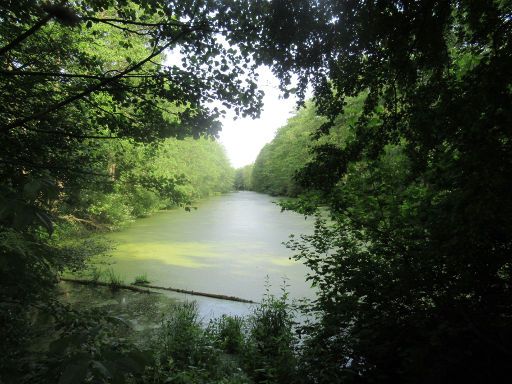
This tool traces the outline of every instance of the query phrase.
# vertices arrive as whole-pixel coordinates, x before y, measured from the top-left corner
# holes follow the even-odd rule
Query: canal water
[[[307,268],[301,263],[290,259],[293,253],[282,244],[291,235],[310,234],[313,229],[313,220],[292,212],[281,212],[281,208],[272,202],[277,199],[268,195],[243,191],[212,197],[201,201],[189,212],[179,209],[157,213],[147,218],[140,219],[122,230],[107,236],[117,245],[111,260],[113,269],[127,283],[132,282],[137,275],[146,274],[153,285],[234,296],[259,302],[267,291],[279,296],[284,283],[291,299],[312,298],[315,292],[306,281]],[[202,315],[207,318],[225,313],[243,315],[250,311],[250,305],[195,296],[165,293],[179,300],[197,300]]]

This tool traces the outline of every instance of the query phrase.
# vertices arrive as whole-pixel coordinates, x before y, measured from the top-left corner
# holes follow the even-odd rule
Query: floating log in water
[[[79,284],[88,285],[92,285],[109,287],[113,287],[116,289],[126,289],[137,292],[144,293],[157,293],[149,289],[172,291],[174,292],[199,296],[231,301],[254,304],[256,303],[254,301],[232,296],[194,291],[190,290],[179,289],[170,287],[163,287],[145,284],[143,285],[130,285],[118,284],[112,285],[111,283],[98,281],[79,279],[67,278],[61,277],[60,280]]]
[[[224,300],[234,301],[238,302],[255,304],[256,302],[249,300],[237,297],[224,295],[201,292],[189,290],[180,289],[169,287],[163,287],[145,284],[139,286],[154,289],[170,291],[187,294],[207,297]]]
[[[148,289],[144,289],[138,286],[119,284],[113,284],[106,282],[97,281],[93,280],[77,279],[61,277],[60,280],[63,281],[70,282],[78,284],[87,285],[102,286],[109,287],[115,289],[125,289],[141,293],[157,293]]]

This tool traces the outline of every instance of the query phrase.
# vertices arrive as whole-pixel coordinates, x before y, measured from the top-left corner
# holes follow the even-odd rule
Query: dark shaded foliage
[[[312,152],[313,159],[300,171],[299,181],[329,207],[335,224],[319,223],[315,235],[290,244],[313,270],[311,278],[320,288],[320,296],[312,309],[319,312],[319,321],[305,330],[309,336],[304,361],[311,382],[490,382],[509,375],[511,332],[510,257],[512,248],[511,141],[511,71],[511,5],[510,1],[321,2],[279,2],[274,19],[266,26],[277,43],[270,48],[279,50],[277,71],[286,82],[290,71],[299,76],[299,87],[312,83],[318,113],[328,118],[315,137],[320,139],[334,129],[337,116],[344,110],[347,98],[363,93],[366,99],[358,120],[349,126],[352,133],[341,145],[318,145]],[[295,22],[305,27],[298,32],[290,32]]]

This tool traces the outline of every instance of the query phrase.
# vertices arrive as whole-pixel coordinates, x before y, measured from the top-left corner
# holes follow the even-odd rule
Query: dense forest
[[[307,161],[311,160],[310,151],[313,144],[311,138],[311,134],[319,128],[322,123],[322,119],[314,113],[314,107],[309,105],[304,109],[300,110],[296,116],[289,120],[287,124],[278,130],[274,139],[261,150],[254,164],[251,174],[249,175],[250,184],[253,190],[274,195],[296,196],[301,190],[300,186],[295,182],[294,175]]]
[[[253,190],[252,183],[252,178],[253,164],[250,164],[243,167],[239,168],[235,170],[234,181],[233,186],[235,190]]]
[[[315,105],[309,102],[293,117],[283,127],[279,128],[274,139],[261,150],[253,166],[245,168],[245,172],[240,174],[248,188],[258,192],[284,196],[296,197],[307,189],[297,180],[296,175],[306,163],[310,162],[313,158],[312,154],[317,147],[329,144],[341,149],[353,133],[350,128],[356,121],[358,116],[362,111],[362,96],[348,100],[343,115],[338,117],[327,135],[316,139],[312,136],[328,121],[316,112]]]
[[[512,2],[508,0],[397,1],[275,0],[84,0],[56,2],[9,0],[0,3],[0,132],[2,148],[0,162],[0,382],[185,383],[396,383],[502,382],[511,373],[512,313],[512,197],[511,191],[512,169]],[[148,344],[140,346],[119,335],[120,325],[100,312],[72,310],[58,301],[54,289],[62,272],[84,270],[89,258],[106,250],[86,232],[116,226],[159,209],[182,206],[189,209],[195,198],[229,190],[234,187],[293,197],[281,207],[317,218],[313,234],[293,236],[286,245],[311,269],[308,278],[318,291],[317,299],[292,309],[285,298],[265,297],[250,318],[223,317],[203,327],[193,306],[176,307]],[[261,152],[253,166],[233,172],[220,146],[211,140],[220,130],[219,118],[230,108],[238,116],[257,117],[262,106],[262,92],[257,89],[255,69],[267,64],[279,79],[284,97],[294,92],[303,108]],[[44,331],[32,328],[33,319],[44,315],[52,319]],[[54,337],[48,348],[34,344],[38,331]],[[294,309],[307,315],[307,323],[293,324]],[[304,100],[310,86],[313,100]]]
[[[73,220],[98,227],[105,226],[110,228],[122,225],[138,217],[142,217],[158,210],[182,206],[189,207],[196,199],[231,190],[233,182],[233,171],[223,149],[216,141],[204,139],[166,139],[154,145],[136,144],[127,140],[97,144],[95,148],[95,155],[101,157],[103,161],[102,167],[109,177],[101,182],[70,191],[66,198],[55,202],[54,210],[61,220]]]

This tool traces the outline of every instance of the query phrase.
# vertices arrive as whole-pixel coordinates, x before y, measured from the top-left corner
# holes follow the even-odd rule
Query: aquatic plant
[[[296,349],[298,341],[294,332],[293,309],[289,301],[286,284],[283,283],[281,296],[277,297],[269,293],[270,286],[267,281],[267,292],[248,320],[248,334],[245,348],[242,355],[244,368],[252,377],[255,382],[276,383],[287,383],[298,382],[297,358]]]
[[[231,384],[252,383],[248,375],[244,370],[238,355],[227,356],[224,350],[220,347],[225,339],[225,328],[230,328],[235,338],[242,337],[240,346],[245,345],[242,332],[236,336],[236,326],[232,326],[239,320],[229,321],[227,317],[213,323],[221,326],[203,328],[197,312],[197,306],[195,302],[178,303],[170,308],[160,328],[156,331],[153,348],[157,358],[154,366],[146,368],[146,382],[157,383],[163,382],[196,383],[211,382]]]
[[[106,280],[109,285],[110,289],[114,291],[119,289],[124,283],[124,281],[121,275],[117,274],[113,269],[112,267],[105,272]]]
[[[134,282],[131,284],[138,285],[142,285],[149,284],[150,282],[148,279],[147,275],[148,274],[145,273],[135,276]]]
[[[93,267],[92,266],[90,276],[91,274],[91,281],[96,282],[98,282],[102,276],[103,275],[103,271],[99,268],[95,267]]]

